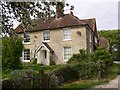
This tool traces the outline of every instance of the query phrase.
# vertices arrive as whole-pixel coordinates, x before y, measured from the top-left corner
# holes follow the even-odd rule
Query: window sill
[[[64,39],[66,40],[62,40],[65,41],[71,41],[71,39]]]
[[[45,42],[50,42],[50,40],[46,40],[48,41],[42,41]]]
[[[23,41],[23,44],[30,44],[30,42],[24,43]]]
[[[30,60],[22,60],[22,62],[30,62]]]
[[[67,62],[69,60],[64,60],[62,61]]]

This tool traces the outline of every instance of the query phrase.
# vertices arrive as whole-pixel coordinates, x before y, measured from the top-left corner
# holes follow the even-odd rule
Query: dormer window
[[[44,31],[43,34],[43,41],[45,42],[49,42],[50,40],[50,31],[48,30],[46,31]]]
[[[29,43],[30,43],[30,34],[26,33],[24,33],[24,44]]]
[[[64,41],[69,40],[71,40],[71,28],[64,28],[63,31],[63,39]]]

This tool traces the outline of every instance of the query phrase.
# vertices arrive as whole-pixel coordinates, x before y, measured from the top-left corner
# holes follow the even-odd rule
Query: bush
[[[113,63],[112,58],[112,57],[109,51],[103,47],[99,46],[101,47],[98,47],[95,51],[91,56],[91,57],[90,61],[97,62],[103,61],[101,62],[105,63],[108,67],[109,66]],[[99,61],[99,60],[100,60],[101,61]]]
[[[30,63],[33,64],[37,64],[37,59],[36,58],[32,58]]]
[[[15,69],[20,68],[21,63],[20,58],[22,56],[23,46],[22,42],[22,38],[21,38],[17,36],[12,36],[8,37],[3,37],[2,40],[2,46],[3,44],[2,49],[2,68],[5,69]]]
[[[107,74],[107,72],[105,68],[106,68],[104,63],[102,62],[81,62],[77,64],[70,64],[63,67],[60,67],[53,72],[52,75],[54,74],[55,75],[53,76],[57,78],[57,82],[62,83],[70,82],[75,80],[82,79],[80,80],[85,80],[89,79],[87,80],[94,79],[99,79],[103,77],[104,77],[105,74]]]
[[[82,50],[80,49],[78,54],[73,54],[73,56],[69,59],[68,63],[72,63],[75,62],[73,63],[84,61],[82,62],[88,61],[89,57],[89,53],[88,55],[87,52],[84,50]]]
[[[51,60],[50,59],[50,63],[51,67],[53,65],[55,65],[55,61]]]

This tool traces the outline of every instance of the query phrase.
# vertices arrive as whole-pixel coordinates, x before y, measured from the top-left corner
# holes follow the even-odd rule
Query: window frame
[[[43,31],[43,37],[42,35],[43,41],[44,42],[50,42],[50,30],[47,30]],[[49,32],[49,35],[46,37],[49,37],[48,41],[46,38],[46,41],[44,37],[45,33],[45,32]]]
[[[30,33],[26,33],[27,36],[28,34],[29,38],[29,41],[25,42],[25,35],[24,33],[23,36],[23,44],[30,44],[30,37]]]
[[[72,48],[70,47],[63,47],[63,61],[68,61],[69,60],[72,55]],[[70,58],[68,55],[69,58],[67,59],[65,59],[65,48],[70,48],[71,49],[70,54]],[[68,52],[68,54],[69,54],[69,53]]]
[[[23,52],[23,61],[28,61],[29,62],[30,61],[30,49],[24,49]],[[25,50],[29,50],[29,52],[25,53]],[[28,58],[29,58],[29,59],[25,59],[25,57]],[[28,56],[25,56],[26,55]]]
[[[72,34],[70,26],[69,28],[64,28],[63,31],[63,41],[67,41],[72,40],[72,35],[71,37]],[[65,38],[65,37],[69,37],[70,38]]]

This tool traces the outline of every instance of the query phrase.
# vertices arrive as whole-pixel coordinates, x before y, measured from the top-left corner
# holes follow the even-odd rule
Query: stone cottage
[[[76,54],[79,53],[79,50],[82,49],[86,50],[89,53],[93,52],[96,48],[98,43],[97,42],[98,37],[97,32],[96,24],[96,20],[95,18],[85,19],[79,19],[78,17],[74,16],[72,12],[71,12],[68,14],[64,14],[60,5],[59,3],[56,7],[56,16],[51,18],[47,20],[38,19],[33,21],[38,25],[33,29],[26,30],[26,34],[24,34],[24,29],[21,24],[16,28],[16,32],[17,32],[19,36],[23,37],[23,43],[25,48],[24,50],[21,58],[22,62],[30,62],[33,57],[34,59],[34,56],[37,60],[37,63],[40,64],[48,65],[50,64],[50,60],[52,60],[57,64],[59,64],[66,63],[72,55],[72,54]]]

